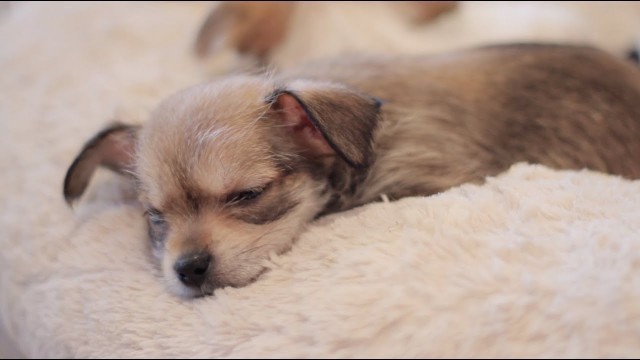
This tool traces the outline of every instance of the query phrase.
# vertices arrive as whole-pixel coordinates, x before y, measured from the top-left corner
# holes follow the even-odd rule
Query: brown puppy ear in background
[[[203,58],[225,47],[229,47],[236,50],[241,54],[254,56],[263,60],[269,53],[283,41],[286,35],[296,2],[248,1],[223,1],[213,9],[201,27],[197,36],[195,47],[196,54]]]
[[[130,174],[134,167],[135,155],[135,146],[138,128],[137,126],[115,123],[101,131],[86,143],[69,168],[65,176],[63,194],[69,206],[84,193],[94,173],[100,165],[121,174]]]

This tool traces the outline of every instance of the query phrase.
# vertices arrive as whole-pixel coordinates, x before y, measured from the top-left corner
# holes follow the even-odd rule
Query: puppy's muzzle
[[[202,251],[184,255],[177,260],[174,266],[174,269],[178,277],[183,284],[189,287],[196,288],[200,288],[206,280],[207,275],[207,271],[211,266],[212,258],[209,253]]]

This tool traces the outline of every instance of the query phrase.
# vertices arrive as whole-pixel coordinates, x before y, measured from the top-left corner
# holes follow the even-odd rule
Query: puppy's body
[[[342,210],[374,201],[384,194],[395,199],[407,196],[432,194],[466,182],[477,182],[506,170],[512,164],[522,161],[541,164],[560,169],[591,169],[635,179],[640,177],[640,71],[591,48],[529,45],[491,47],[444,56],[353,60],[319,63],[292,70],[285,78],[306,78],[344,83],[383,100],[381,120],[374,138],[375,160],[365,175],[348,167],[335,174],[346,184],[326,211]]]
[[[276,76],[234,76],[184,90],[163,102],[141,130],[107,132],[90,142],[69,170],[65,184],[65,194],[70,201],[81,195],[94,168],[100,164],[132,172],[137,180],[141,201],[147,210],[151,237],[162,262],[169,285],[175,291],[189,296],[209,293],[219,286],[245,286],[258,276],[269,253],[286,251],[308,222],[321,215],[348,209],[380,199],[381,194],[396,199],[408,196],[432,194],[466,182],[479,182],[504,170],[516,162],[525,161],[562,169],[585,168],[640,179],[640,71],[592,48],[520,45],[493,47],[428,58],[352,59],[311,64]]]

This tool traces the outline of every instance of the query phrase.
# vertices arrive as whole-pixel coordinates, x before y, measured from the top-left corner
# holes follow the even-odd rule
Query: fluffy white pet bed
[[[112,117],[142,119],[147,109],[168,93],[202,79],[187,50],[206,5],[167,2],[159,4],[17,4],[0,15],[0,64],[4,72],[0,79],[0,186],[3,208],[0,222],[0,318],[25,355],[40,357],[500,357],[591,357],[640,356],[640,183],[589,172],[563,172],[522,164],[482,186],[464,186],[430,198],[412,198],[389,204],[379,203],[323,219],[312,225],[289,254],[270,260],[271,271],[253,285],[240,289],[221,289],[212,297],[184,301],[167,293],[149,255],[143,222],[136,205],[113,205],[114,198],[94,199],[96,206],[84,206],[78,220],[64,204],[60,191],[65,169],[83,142]]]
[[[218,290],[214,297],[185,301],[167,295],[159,274],[150,263],[140,211],[134,207],[113,208],[81,226],[55,250],[30,256],[30,275],[7,289],[13,297],[13,332],[30,355],[65,357],[365,357],[566,357],[639,356],[640,348],[640,182],[629,182],[596,174],[552,171],[539,167],[521,165],[481,187],[465,186],[431,198],[413,198],[390,204],[376,204],[316,222],[288,255],[271,260],[271,272],[247,288]]]

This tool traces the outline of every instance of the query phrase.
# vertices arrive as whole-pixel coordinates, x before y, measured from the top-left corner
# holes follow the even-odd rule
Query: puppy
[[[194,49],[197,56],[203,58],[225,47],[229,47],[241,54],[253,57],[263,62],[270,62],[269,55],[284,42],[291,32],[300,31],[300,28],[291,28],[295,15],[301,6],[305,12],[311,12],[316,16],[321,16],[325,27],[332,25],[328,9],[332,9],[343,16],[348,18],[355,15],[344,11],[354,5],[337,2],[328,2],[323,4],[295,1],[223,1],[213,8],[199,29]],[[370,2],[359,5],[359,11],[369,11],[369,16],[378,12],[386,14],[388,18],[398,17],[404,23],[416,25],[421,25],[429,22],[440,16],[456,9],[458,4],[454,1],[396,1],[392,2]]]
[[[595,46],[619,57],[626,57],[631,44],[635,43],[640,32],[640,3],[619,2],[613,7],[609,3],[579,2],[467,2],[445,1],[390,1],[357,3],[353,2],[255,1],[222,1],[216,3],[200,25],[193,48],[200,59],[199,64],[207,73],[218,74],[222,71],[244,69],[261,63],[284,69],[322,58],[355,53],[408,55],[442,53],[485,44],[517,42],[546,42],[560,44],[578,44]]]
[[[498,174],[517,162],[537,163],[560,169],[590,169],[635,179],[640,178],[640,70],[592,48],[537,45],[514,45],[489,47],[430,57],[358,58],[316,62],[278,75],[231,76],[183,90],[162,102],[142,128],[120,125],[106,129],[89,141],[68,170],[63,191],[69,204],[82,195],[97,165],[128,174],[136,182],[139,199],[144,207],[151,240],[171,290],[183,296],[200,296],[225,286],[241,287],[252,282],[264,271],[263,263],[271,253],[281,254],[290,248],[307,223],[318,217],[377,201],[383,194],[392,199],[433,194],[464,183],[480,183],[485,177]]]

